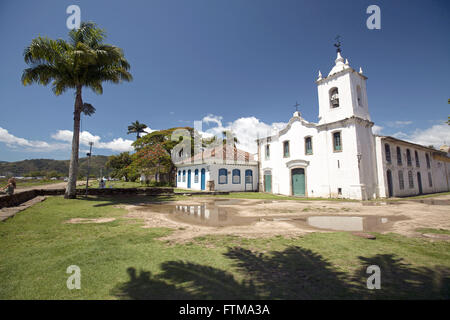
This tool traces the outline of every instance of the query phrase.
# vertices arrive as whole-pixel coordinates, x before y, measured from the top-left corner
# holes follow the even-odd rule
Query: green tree
[[[129,127],[128,125],[128,130],[127,134],[136,133],[137,135],[136,139],[139,139],[140,137],[140,133],[144,133],[146,128],[148,126],[142,123],[139,123],[139,121],[134,121]]]
[[[133,161],[129,168],[135,170],[133,171],[145,174],[145,175],[154,174],[156,178],[156,182],[159,182],[160,173],[170,173],[173,166],[169,152],[163,147],[162,143],[157,143],[150,145],[148,145],[142,148],[133,155]]]
[[[113,155],[109,157],[107,162],[105,166],[109,169],[112,169],[111,173],[111,177],[118,178],[126,177],[125,178],[126,182],[127,181],[129,180],[130,172],[128,168],[128,167],[132,162],[132,158],[129,152],[123,152],[118,155]]]
[[[72,148],[69,171],[69,179],[64,198],[76,198],[76,184],[78,169],[80,118],[83,107],[82,92],[83,88],[89,88],[99,95],[103,93],[103,82],[119,83],[132,80],[132,75],[128,72],[130,66],[121,49],[115,46],[103,43],[105,36],[105,31],[99,28],[93,22],[83,22],[78,29],[74,29],[69,32],[69,42],[61,39],[56,40],[40,37],[33,39],[30,44],[24,51],[24,60],[30,67],[23,71],[22,80],[23,85],[29,85],[33,83],[44,85],[51,83],[54,94],[59,95],[70,89],[75,89],[74,122]]]

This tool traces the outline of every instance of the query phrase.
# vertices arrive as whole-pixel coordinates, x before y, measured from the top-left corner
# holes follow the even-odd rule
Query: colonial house
[[[258,184],[258,162],[254,160],[254,156],[231,145],[223,145],[210,148],[196,154],[192,157],[176,162],[177,172],[176,180],[178,188],[185,188],[197,190],[222,191],[256,191]]]
[[[361,68],[357,71],[351,67],[347,59],[342,58],[339,47],[335,64],[327,76],[323,77],[320,71],[316,82],[318,91],[319,115],[317,123],[306,121],[299,111],[294,112],[286,127],[274,135],[265,137],[257,140],[257,161],[252,160],[245,163],[238,163],[233,159],[226,157],[226,164],[218,164],[204,157],[202,163],[194,166],[188,163],[177,165],[178,175],[177,186],[205,190],[203,182],[199,183],[197,177],[192,184],[190,176],[198,177],[198,172],[202,172],[201,181],[211,181],[216,190],[233,191],[247,191],[252,190],[278,194],[306,197],[337,197],[366,200],[380,197],[403,196],[446,191],[450,191],[450,159],[448,151],[442,151],[390,137],[373,135],[366,88],[366,78]],[[253,181],[250,187],[244,186],[239,176],[251,169]]]

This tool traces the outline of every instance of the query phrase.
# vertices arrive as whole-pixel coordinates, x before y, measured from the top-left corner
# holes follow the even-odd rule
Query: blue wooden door
[[[205,169],[201,169],[201,190],[205,190],[205,178],[206,180],[205,173]]]
[[[188,170],[188,176],[187,187],[190,188],[191,188],[191,170]]]

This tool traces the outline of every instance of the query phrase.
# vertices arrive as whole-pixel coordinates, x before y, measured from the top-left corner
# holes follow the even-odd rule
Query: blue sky
[[[297,100],[304,118],[316,123],[318,112],[317,91],[315,81],[319,69],[326,75],[332,67],[336,55],[333,45],[336,34],[342,35],[343,55],[356,70],[361,66],[368,79],[367,83],[370,114],[378,132],[426,144],[450,143],[450,130],[443,123],[449,114],[450,76],[450,1],[381,1],[219,0],[103,1],[34,1],[10,0],[0,2],[0,28],[2,35],[0,86],[0,160],[11,161],[34,158],[68,159],[74,97],[72,91],[56,97],[49,88],[38,85],[23,87],[19,79],[25,66],[21,52],[38,35],[67,39],[66,8],[73,3],[80,7],[82,20],[95,22],[107,31],[107,42],[123,48],[134,78],[134,82],[117,85],[105,85],[103,96],[85,90],[83,99],[98,108],[93,118],[83,119],[84,141],[95,140],[94,153],[108,155],[125,150],[134,136],[125,134],[131,121],[139,120],[154,130],[177,126],[193,126],[193,121],[206,118],[204,129],[220,127],[252,130],[252,126],[268,126],[289,121]],[[366,9],[371,3],[381,7],[381,30],[368,30]]]

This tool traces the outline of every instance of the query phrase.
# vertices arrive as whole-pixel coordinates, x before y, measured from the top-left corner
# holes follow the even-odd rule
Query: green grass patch
[[[434,242],[424,239],[407,238],[396,234],[377,234],[377,240],[366,240],[344,232],[324,233],[312,233],[302,237],[290,238],[280,236],[271,238],[249,239],[236,236],[202,236],[185,243],[168,243],[159,239],[175,230],[164,228],[142,228],[142,220],[125,218],[126,211],[115,204],[139,202],[143,199],[138,197],[118,198],[103,198],[93,197],[68,200],[58,197],[49,198],[0,224],[0,299],[258,299],[262,298],[275,299],[413,299],[417,298],[449,299],[450,243],[445,241]],[[366,289],[367,267],[375,264],[381,267],[381,290]],[[65,271],[70,264],[81,267],[81,290],[68,290],[65,284],[70,275]],[[69,224],[64,222],[72,218],[100,218],[111,217],[116,221],[99,224]]]

